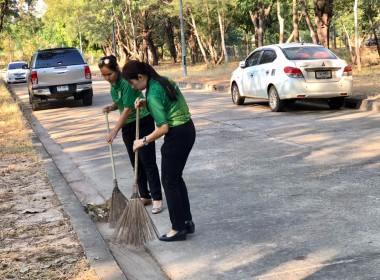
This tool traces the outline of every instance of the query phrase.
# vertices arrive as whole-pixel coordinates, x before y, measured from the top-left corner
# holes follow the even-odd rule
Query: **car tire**
[[[37,111],[41,109],[40,104],[41,99],[40,101],[40,99],[35,97],[31,97],[30,100],[32,108],[33,111]]]
[[[330,108],[330,109],[335,110],[339,109],[343,106],[344,102],[344,97],[335,97],[337,98],[332,98],[327,100],[327,103]]]
[[[232,86],[231,90],[232,100],[235,105],[243,105],[245,100],[245,97],[241,97],[240,94],[238,86],[234,83]]]
[[[268,96],[269,108],[270,106],[271,111],[275,112],[279,112],[283,110],[284,105],[284,101],[280,99],[277,91],[275,87],[273,86],[272,85],[269,89]]]
[[[86,90],[82,92],[82,102],[84,106],[87,106],[92,105],[93,94],[93,90],[91,89],[87,90]]]

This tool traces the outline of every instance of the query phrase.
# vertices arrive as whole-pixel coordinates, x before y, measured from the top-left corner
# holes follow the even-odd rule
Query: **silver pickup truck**
[[[90,69],[84,58],[77,48],[57,48],[55,49],[39,50],[32,56],[29,67],[29,71],[27,77],[29,95],[29,99],[33,110],[40,110],[40,104],[43,100],[54,99],[65,99],[72,96],[77,100],[82,99],[83,105],[87,106],[92,104],[93,95],[91,73]]]

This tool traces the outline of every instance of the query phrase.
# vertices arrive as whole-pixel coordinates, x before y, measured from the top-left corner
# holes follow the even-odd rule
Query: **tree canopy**
[[[181,59],[179,1],[137,0],[44,0],[46,11],[41,11],[41,0],[0,0],[0,16],[1,46],[3,59],[11,60],[15,58],[29,59],[35,50],[42,48],[69,46],[82,47],[84,55],[99,56],[113,53],[112,25],[114,24],[118,59],[123,62],[129,59],[137,59],[156,64],[163,59],[176,63]],[[203,62],[209,64],[218,64],[228,61],[229,57],[239,58],[245,56],[256,47],[282,42],[312,42],[335,48],[349,48],[355,39],[354,10],[353,0],[199,0],[195,6],[194,1],[183,0],[186,43],[186,49],[192,63]],[[357,14],[358,20],[357,28],[359,36],[358,44],[362,45],[365,40],[371,37],[377,40],[380,33],[380,0],[358,0]]]

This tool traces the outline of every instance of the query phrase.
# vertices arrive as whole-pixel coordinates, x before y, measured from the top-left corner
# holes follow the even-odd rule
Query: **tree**
[[[294,40],[297,44],[298,43],[300,42],[299,37],[299,31],[298,16],[298,12],[297,8],[298,4],[298,0],[293,0],[293,32]]]
[[[300,0],[301,9],[301,13],[305,19],[308,27],[309,28],[313,43],[316,44],[318,43],[318,39],[315,31],[310,19],[309,14],[308,16],[307,6],[305,2],[305,0]]]
[[[8,9],[8,4],[9,4],[8,2],[10,1],[6,0],[0,0],[0,32],[1,32],[3,28],[4,18],[5,14]]]
[[[359,72],[361,69],[361,65],[360,48],[359,39],[358,22],[358,17],[357,12],[358,0],[355,0],[354,5],[354,9],[355,27],[355,47],[356,59],[356,63],[358,66]]]
[[[280,28],[279,33],[279,43],[283,43],[284,41],[284,19],[281,15],[281,7],[280,0],[277,0],[277,16],[279,23]]]
[[[333,0],[314,0],[314,4],[315,22],[317,28],[317,32],[319,41],[320,44],[327,48],[329,47],[329,31],[331,19],[333,15],[333,8],[334,10]]]

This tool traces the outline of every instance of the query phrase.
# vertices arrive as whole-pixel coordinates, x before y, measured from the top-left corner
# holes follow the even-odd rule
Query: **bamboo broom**
[[[111,200],[110,205],[109,216],[108,221],[110,224],[110,226],[114,228],[116,225],[118,220],[122,214],[127,205],[128,201],[128,199],[123,195],[118,187],[118,183],[116,177],[115,165],[114,161],[112,145],[113,144],[109,143],[110,155],[113,174],[113,188]],[[105,116],[106,120],[108,135],[110,132],[108,114],[109,113],[105,112]]]
[[[134,167],[135,171],[134,178],[133,193],[129,202],[117,223],[115,231],[112,237],[112,241],[116,243],[123,243],[129,245],[133,245],[137,247],[152,241],[158,237],[158,232],[141,199],[138,192],[138,182],[137,178],[138,172],[138,150],[135,151],[135,165]],[[139,124],[140,116],[139,107],[136,110],[136,140],[139,140]]]

